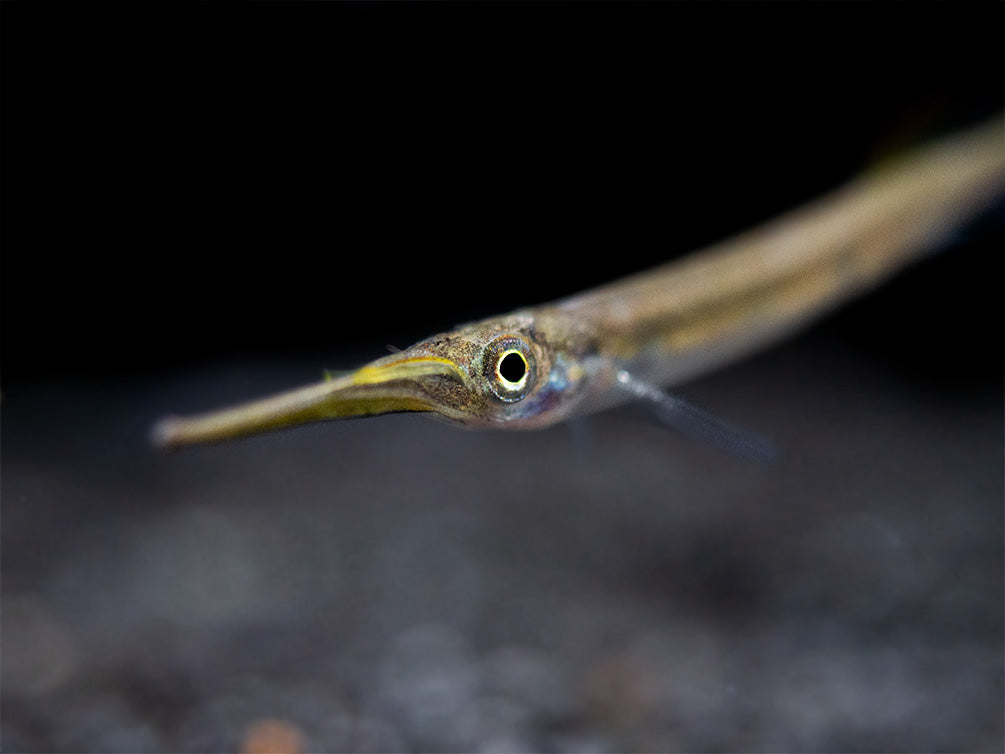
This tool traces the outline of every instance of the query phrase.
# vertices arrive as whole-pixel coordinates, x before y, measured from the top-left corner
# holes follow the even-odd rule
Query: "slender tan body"
[[[405,411],[427,412],[465,426],[536,428],[640,397],[663,401],[660,389],[705,372],[781,338],[849,298],[875,286],[909,262],[937,247],[941,239],[987,206],[1005,188],[1005,124],[999,117],[974,129],[920,149],[871,170],[835,192],[755,230],[678,261],[551,304],[480,321],[432,337],[398,353],[379,359],[347,376],[200,417],[163,419],[153,434],[159,444],[173,446],[224,439],[310,421]]]
[[[907,263],[937,247],[941,238],[988,204],[1005,184],[1005,125],[996,119],[967,134],[937,144],[869,172],[835,192],[752,231],[691,256],[560,302],[556,308],[602,333],[601,351],[623,362],[635,376],[665,386],[701,373],[783,336],[853,296],[876,286]]]

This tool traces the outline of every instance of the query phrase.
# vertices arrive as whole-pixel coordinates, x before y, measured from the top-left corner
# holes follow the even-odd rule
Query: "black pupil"
[[[499,364],[498,369],[500,375],[509,382],[515,383],[520,381],[524,376],[526,369],[526,363],[522,356],[516,353],[509,353],[503,357]]]

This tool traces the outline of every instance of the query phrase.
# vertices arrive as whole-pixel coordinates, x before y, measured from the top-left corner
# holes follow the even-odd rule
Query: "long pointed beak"
[[[350,374],[231,408],[190,417],[167,417],[156,423],[151,433],[152,443],[163,448],[175,448],[188,445],[215,442],[321,420],[356,417],[398,412],[427,412],[436,410],[438,404],[432,397],[431,382],[445,376],[463,382],[463,372],[449,359],[426,355],[407,356],[404,352],[375,361]]]

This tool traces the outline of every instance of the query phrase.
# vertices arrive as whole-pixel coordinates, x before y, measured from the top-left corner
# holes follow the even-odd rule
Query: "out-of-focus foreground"
[[[800,344],[703,383],[701,401],[756,427],[770,427],[784,454],[767,469],[689,445],[635,411],[613,412],[567,428],[524,434],[466,433],[412,416],[325,426],[177,455],[157,455],[142,444],[146,417],[183,398],[209,402],[238,383],[242,393],[271,388],[306,371],[233,370],[121,389],[37,389],[4,408],[3,732],[5,750],[198,751],[239,749],[265,719],[292,725],[304,750],[803,750],[996,749],[1002,737],[1002,558],[1001,399],[994,395],[933,394],[839,348]]]

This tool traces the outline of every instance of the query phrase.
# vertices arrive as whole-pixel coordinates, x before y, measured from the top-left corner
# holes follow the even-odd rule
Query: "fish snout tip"
[[[180,423],[178,417],[167,416],[158,420],[152,425],[148,434],[148,440],[153,447],[158,450],[175,450],[183,444],[180,439],[180,434],[178,430]]]

